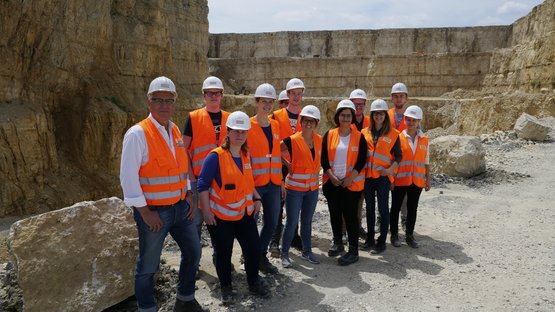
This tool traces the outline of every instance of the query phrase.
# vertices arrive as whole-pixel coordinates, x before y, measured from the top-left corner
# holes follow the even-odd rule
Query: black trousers
[[[358,203],[361,197],[362,191],[355,192],[340,186],[334,186],[329,179],[323,186],[323,193],[328,202],[328,207],[329,211],[334,243],[338,244],[342,244],[342,230],[343,218],[345,221],[349,244],[349,250],[351,253],[358,254],[359,224],[360,224],[358,216]]]
[[[392,235],[398,235],[398,222],[400,209],[404,199],[405,195],[407,196],[407,208],[406,231],[406,235],[413,235],[417,214],[418,202],[423,188],[417,186],[413,184],[409,186],[396,186],[392,192],[392,204],[390,216],[390,230]]]

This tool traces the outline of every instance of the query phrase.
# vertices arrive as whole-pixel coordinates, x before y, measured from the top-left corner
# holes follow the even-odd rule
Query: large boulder
[[[81,202],[69,207],[20,220],[12,225],[8,240],[8,244],[17,272],[18,281],[23,293],[24,311],[100,311],[124,300],[133,294],[133,274],[138,247],[137,231],[131,210],[118,198],[113,197],[91,202]]]
[[[548,137],[550,129],[549,127],[543,124],[535,117],[526,113],[522,113],[522,114],[517,120],[515,124],[514,129],[518,137],[522,139],[537,141],[545,141]]]
[[[484,172],[486,168],[485,155],[484,149],[479,138],[472,136],[463,136],[449,135],[433,139],[430,143],[430,166],[433,173],[441,173],[449,176],[458,177],[470,177]]]

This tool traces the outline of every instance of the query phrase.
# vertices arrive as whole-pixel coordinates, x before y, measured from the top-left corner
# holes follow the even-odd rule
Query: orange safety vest
[[[221,145],[224,141],[224,139],[227,133],[226,122],[230,113],[222,110],[222,116],[219,140],[216,140],[216,135],[214,131],[214,127],[210,116],[205,108],[201,108],[191,112],[189,115],[194,137],[192,139],[189,148],[189,153],[191,158],[194,175],[198,177],[200,173],[206,155],[213,149]]]
[[[400,132],[401,132],[406,129],[406,125],[404,121],[405,119],[404,115],[399,125],[396,124],[396,119],[395,121],[394,113],[395,109],[393,108],[392,108],[388,110],[388,111],[390,122],[391,125]]]
[[[361,131],[367,142],[368,148],[367,153],[366,174],[366,178],[379,178],[381,175],[381,170],[389,168],[393,162],[393,157],[391,154],[391,149],[395,143],[399,135],[399,131],[392,129],[388,134],[380,136],[375,147],[370,128],[365,128]],[[393,182],[393,176],[388,175],[391,182]]]
[[[279,125],[280,133],[280,140],[283,140],[285,138],[289,137],[294,134],[291,125],[288,114],[286,108],[281,108],[283,109],[278,110],[273,113],[274,118],[278,121]],[[296,132],[301,132],[300,114],[297,120],[296,129],[295,133]]]
[[[188,169],[188,165],[187,154],[181,134],[177,126],[174,124],[171,130],[175,152],[175,158],[164,139],[152,121],[148,117],[137,124],[144,130],[149,155],[148,160],[139,170],[139,180],[147,205],[157,206],[172,205],[185,198],[187,193]]]
[[[371,121],[369,116],[363,116],[363,122],[361,130],[370,126],[371,125]],[[355,123],[353,123],[352,125],[351,123],[351,128],[358,131],[358,130]]]
[[[238,168],[229,151],[219,147],[212,150],[218,155],[221,178],[221,188],[214,178],[209,189],[209,203],[211,211],[221,220],[235,221],[243,218],[246,209],[248,215],[252,215],[254,208],[253,196],[254,188],[254,183],[249,155],[245,155],[241,151],[241,158],[243,169],[242,171]]]
[[[411,148],[408,140],[403,133],[399,137],[403,156],[398,168],[394,183],[395,186],[408,186],[412,184],[422,188],[425,186],[426,176],[426,165],[425,167],[426,156],[428,149],[428,137],[418,137],[418,140],[416,148],[416,153],[414,154]]]
[[[312,137],[314,146],[315,154],[314,160],[312,154],[302,135],[298,132],[291,136],[292,151],[293,157],[291,164],[291,170],[286,177],[285,182],[285,188],[298,191],[304,191],[315,190],[319,188],[319,181],[320,163],[322,144],[322,137],[314,132]]]
[[[346,177],[350,176],[356,163],[359,152],[366,152],[364,151],[359,151],[359,146],[361,133],[356,130],[351,132],[350,140],[348,145],[347,160]],[[329,163],[333,171],[336,151],[340,139],[339,130],[340,129],[336,128],[328,131],[327,142],[327,146]],[[365,172],[363,168],[357,177],[353,181],[352,185],[347,188],[352,191],[362,191],[364,188]],[[329,178],[327,174],[323,174],[323,183],[325,184]]]
[[[272,151],[269,150],[269,144],[266,136],[262,128],[254,116],[251,119],[251,128],[248,132],[247,143],[250,152],[252,156],[252,162],[254,182],[256,187],[267,185],[270,181],[274,184],[280,186],[282,181],[280,141],[279,136],[279,125],[277,121],[269,118],[272,136]]]

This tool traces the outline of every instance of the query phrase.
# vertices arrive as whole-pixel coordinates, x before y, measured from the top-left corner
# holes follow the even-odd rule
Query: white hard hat
[[[206,90],[207,89],[221,89],[223,92],[224,88],[222,81],[218,78],[214,76],[210,76],[204,80],[202,87],[202,91]]]
[[[380,99],[375,99],[371,104],[370,111],[386,111],[388,110],[388,106],[386,102],[384,100]]]
[[[362,99],[367,100],[367,94],[361,89],[354,89],[350,94],[349,99]]]
[[[298,78],[293,78],[287,82],[286,87],[287,92],[288,90],[300,88],[305,89],[304,83]]]
[[[255,92],[255,97],[260,97],[265,98],[276,99],[276,93],[275,89],[272,85],[268,83],[265,83],[258,86]]]
[[[393,84],[391,91],[391,94],[398,93],[404,93],[408,95],[408,91],[406,85],[400,82]]]
[[[423,118],[423,113],[421,108],[415,105],[411,105],[405,110],[404,115],[404,116],[420,120]]]
[[[287,92],[288,91],[284,90],[280,92],[278,100],[280,101],[287,100],[288,100],[288,97]]]
[[[235,111],[228,116],[226,123],[226,127],[236,130],[248,130],[251,128],[250,119],[247,114],[241,111]]]
[[[336,112],[343,108],[348,108],[354,110],[355,110],[355,106],[353,102],[351,100],[345,99],[339,102],[336,108]]]
[[[318,108],[316,106],[312,105],[307,105],[301,110],[300,115],[301,116],[310,117],[315,119],[319,121],[320,119],[320,112]]]
[[[163,76],[155,78],[151,83],[150,83],[147,95],[149,95],[155,92],[169,92],[177,96],[176,89],[174,83],[168,78],[164,76]]]

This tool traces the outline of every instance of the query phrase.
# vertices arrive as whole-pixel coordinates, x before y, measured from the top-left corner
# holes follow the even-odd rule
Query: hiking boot
[[[330,249],[328,251],[328,256],[331,257],[335,257],[339,255],[339,254],[345,250],[343,244],[340,244],[334,243]]]
[[[412,248],[419,248],[419,244],[414,240],[414,236],[412,235],[407,235],[406,237],[406,241],[407,245],[411,247]]]
[[[375,243],[375,240],[373,239],[367,239],[364,244],[360,247],[361,250],[365,250],[365,251],[369,250],[374,247]]]
[[[338,264],[342,266],[346,266],[356,262],[360,259],[359,258],[358,254],[354,254],[354,253],[350,251],[348,252],[338,259]]]
[[[272,240],[269,247],[270,256],[273,258],[280,258],[280,254],[279,241]]]
[[[196,299],[195,299],[188,301],[182,301],[178,299],[177,298],[174,307],[174,312],[190,312],[188,311],[195,312],[205,312],[210,310],[205,309],[198,303]]]
[[[259,271],[265,274],[274,274],[278,273],[278,269],[273,265],[270,263],[266,255],[264,254],[260,256]]]
[[[234,295],[233,290],[231,285],[227,286],[225,286],[221,287],[221,300],[223,305],[228,305],[233,303],[234,299]]]
[[[303,252],[301,255],[301,259],[302,259],[309,262],[313,264],[320,264],[320,262],[315,255],[311,252]]]
[[[370,254],[374,254],[375,255],[383,253],[386,249],[386,247],[385,243],[378,242],[375,246],[371,249]]]
[[[392,234],[390,238],[391,244],[395,247],[401,247],[401,240],[400,242],[399,238],[397,234]]]
[[[281,263],[283,268],[290,268],[292,266],[292,262],[287,255],[282,255],[281,258]]]
[[[250,293],[258,297],[263,298],[269,298],[271,295],[270,289],[266,282],[264,281],[259,277],[257,281],[252,285],[249,285],[249,289]]]

